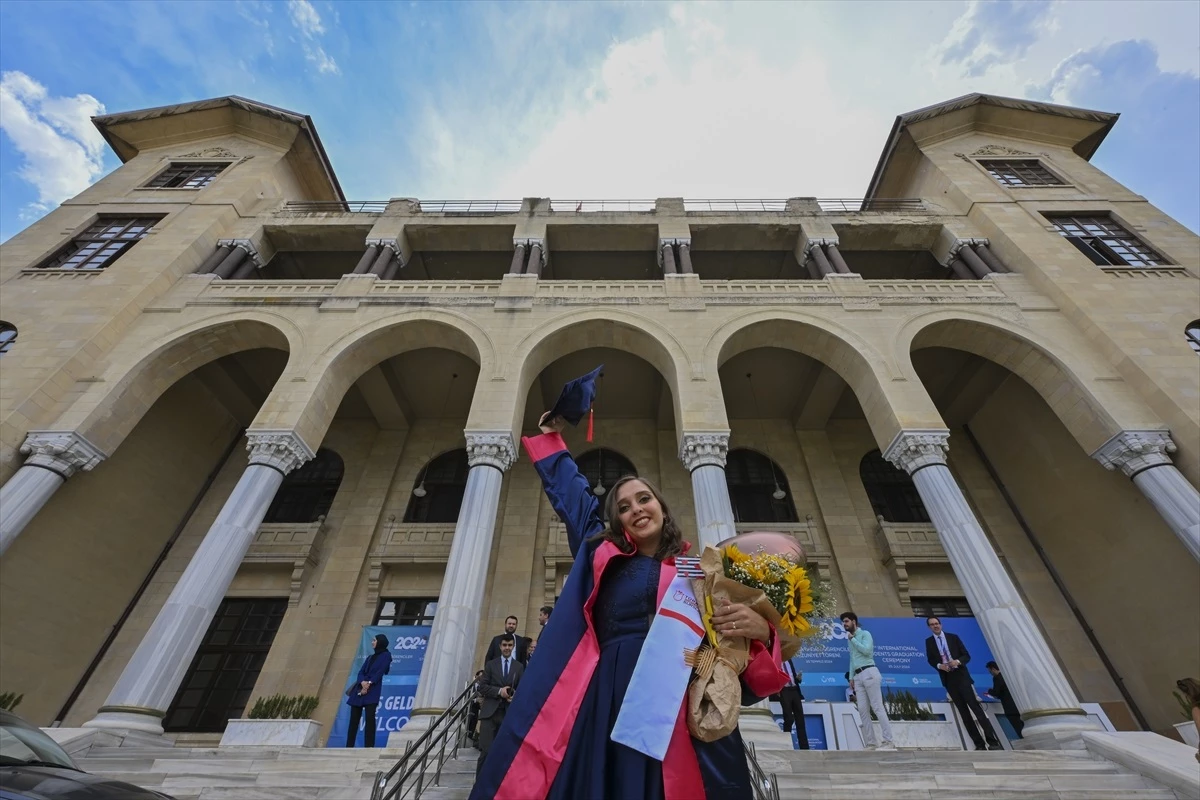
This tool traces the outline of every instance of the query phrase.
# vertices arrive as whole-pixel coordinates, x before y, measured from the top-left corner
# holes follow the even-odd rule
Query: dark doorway
[[[223,600],[188,671],[164,722],[164,730],[180,732],[223,732],[228,720],[241,717],[288,606],[288,599],[236,599]]]

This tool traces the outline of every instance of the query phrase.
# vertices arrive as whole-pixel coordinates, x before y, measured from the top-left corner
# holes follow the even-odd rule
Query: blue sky
[[[119,164],[87,121],[90,115],[237,94],[313,116],[348,198],[511,199],[534,195],[579,198],[862,196],[895,115],[974,91],[1049,100],[1123,114],[1093,161],[1194,230],[1200,230],[1200,2],[1107,1],[878,3],[413,3],[237,0],[172,2],[1,2],[0,15],[0,242]]]

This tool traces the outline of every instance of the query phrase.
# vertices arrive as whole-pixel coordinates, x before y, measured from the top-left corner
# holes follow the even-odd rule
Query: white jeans
[[[875,747],[878,743],[869,712],[873,709],[880,726],[883,742],[893,743],[893,735],[884,704],[881,690],[882,676],[878,669],[872,665],[853,677],[860,721],[860,729],[865,747]]]

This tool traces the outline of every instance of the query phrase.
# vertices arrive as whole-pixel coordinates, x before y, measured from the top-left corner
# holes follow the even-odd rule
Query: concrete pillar
[[[973,280],[977,278],[962,260],[956,257],[948,265],[958,279],[965,280]]]
[[[810,277],[815,280],[819,280],[823,277],[820,273],[815,261],[810,255],[804,262],[804,267]]]
[[[474,670],[474,655],[504,472],[516,461],[517,453],[511,433],[465,431],[470,470],[439,597],[439,602],[422,667],[411,720],[404,730],[409,736],[425,728],[463,691]]]
[[[664,275],[675,274],[677,273],[676,261],[674,251],[674,244],[670,241],[664,241],[659,244],[660,250],[660,261]]]
[[[227,257],[232,249],[232,245],[222,245],[215,249],[213,253],[207,258],[195,272],[195,274],[209,274]]]
[[[241,245],[237,245],[232,247],[229,253],[213,271],[213,274],[222,279],[229,279],[237,270],[249,255],[247,249]]]
[[[694,274],[690,250],[690,241],[682,241],[678,243],[679,253],[679,266],[682,274]]]
[[[64,482],[79,470],[90,471],[106,458],[105,454],[75,431],[30,431],[19,451],[27,456],[25,463],[0,489],[0,556],[4,553],[20,533]]]
[[[532,241],[530,244],[528,263],[525,274],[529,274],[540,277],[543,264],[543,244],[538,241]]]
[[[976,278],[982,278],[991,273],[991,269],[983,262],[969,244],[961,248],[958,255],[967,265]]]
[[[378,244],[371,244],[366,249],[351,274],[366,274],[370,268],[378,254],[380,247]]]
[[[1200,561],[1200,495],[1171,462],[1169,454],[1177,449],[1167,430],[1150,430],[1146,431],[1123,431],[1112,438],[1094,453],[1093,457],[1109,470],[1119,469],[1134,482],[1175,533],[1194,558]]]
[[[837,272],[841,274],[852,274],[852,273],[839,250],[837,244],[830,243],[825,246],[827,254]]]
[[[95,718],[84,726],[162,733],[162,721],[225,594],[243,560],[285,475],[313,457],[313,451],[292,431],[247,431],[249,464]]]
[[[1058,749],[1085,730],[1099,730],[1098,726],[1088,719],[1064,674],[945,462],[949,435],[947,431],[914,430],[900,432],[883,454],[890,462],[909,473],[937,531],[942,546],[1011,689],[1025,721],[1024,736],[1030,746],[1045,749]]]
[[[522,274],[524,270],[525,266],[526,246],[524,242],[514,243],[514,249],[513,256],[508,273],[511,274]]]
[[[1007,268],[990,250],[987,244],[979,243],[974,246],[974,250],[986,265],[994,272],[1001,273],[1006,273],[1010,271]]]
[[[818,273],[822,278],[827,275],[834,273],[835,271],[827,258],[822,245],[816,244],[811,251],[811,255],[816,265]]]
[[[368,271],[383,279],[386,271],[394,257],[393,251],[385,245],[380,245],[377,256]]]
[[[247,280],[253,278],[257,271],[258,267],[253,258],[247,257],[230,278],[233,280]]]
[[[380,277],[383,280],[393,280],[404,265],[399,256],[395,256],[388,264]]]

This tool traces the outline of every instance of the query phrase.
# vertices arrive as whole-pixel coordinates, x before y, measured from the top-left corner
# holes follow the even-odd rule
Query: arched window
[[[310,523],[327,514],[333,502],[343,477],[343,461],[334,451],[320,448],[315,457],[286,476],[264,518],[264,523]]]
[[[413,489],[423,488],[424,496],[419,496],[415,493],[411,496],[403,521],[407,523],[452,523],[457,521],[465,490],[469,468],[466,449],[458,449],[442,454],[431,460],[417,476]]]
[[[0,355],[7,353],[16,339],[18,333],[16,327],[10,323],[4,321],[0,321]]]
[[[1186,325],[1185,334],[1188,344],[1195,352],[1200,353],[1200,320],[1196,320]],[[5,349],[3,344],[0,344],[0,353]],[[15,338],[15,329],[13,329],[13,338]],[[2,337],[3,333],[0,333],[0,337]]]
[[[798,518],[786,478],[781,468],[770,459],[755,451],[747,449],[735,449],[728,452],[725,473],[735,520],[739,522],[768,523],[788,523],[797,522]],[[778,500],[774,497],[780,490],[783,494]]]
[[[579,470],[587,479],[590,493],[596,496],[595,490],[598,484],[604,488],[600,495],[601,512],[603,516],[605,495],[618,479],[625,476],[638,474],[636,469],[630,461],[615,451],[604,448],[597,448],[581,455],[576,461]]]
[[[924,505],[910,476],[884,459],[878,449],[867,454],[860,463],[860,478],[876,515],[889,522],[904,523],[922,523],[930,521]]]

